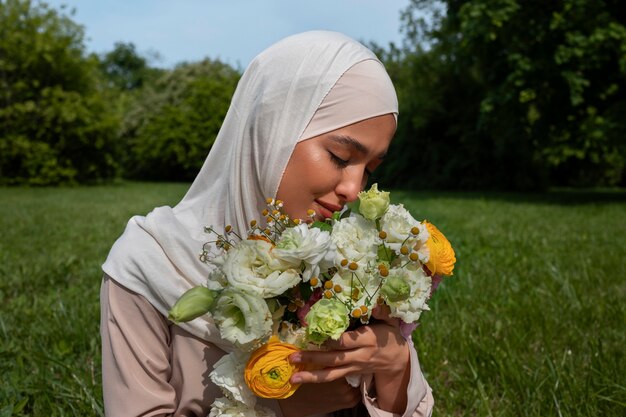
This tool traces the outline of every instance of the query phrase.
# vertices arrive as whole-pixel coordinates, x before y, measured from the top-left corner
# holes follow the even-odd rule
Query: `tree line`
[[[401,107],[397,135],[376,179],[390,187],[486,189],[540,189],[550,186],[625,186],[626,139],[626,14],[618,1],[596,0],[494,0],[450,1],[412,0],[399,19],[404,36],[402,45],[370,45],[385,64],[396,86]],[[63,10],[55,10],[42,3],[24,0],[0,0],[0,184],[44,185],[101,182],[119,178],[178,181],[192,181],[214,141],[242,71],[216,60],[182,63],[171,69],[158,68],[131,43],[119,43],[109,52],[98,55],[86,53],[83,29]]]

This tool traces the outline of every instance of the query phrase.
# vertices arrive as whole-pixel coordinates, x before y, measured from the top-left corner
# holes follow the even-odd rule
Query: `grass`
[[[456,275],[444,281],[430,303],[431,311],[423,314],[414,338],[427,379],[435,392],[436,416],[620,416],[626,414],[626,368],[624,364],[626,300],[626,195],[622,192],[571,192],[563,190],[539,195],[464,193],[393,193],[395,201],[403,201],[416,217],[430,219],[449,237],[457,251]],[[0,188],[0,417],[15,415],[48,416],[102,415],[98,297],[101,275],[100,265],[130,216],[147,213],[154,206],[177,203],[187,189],[185,184],[126,183],[118,186],[63,188]]]

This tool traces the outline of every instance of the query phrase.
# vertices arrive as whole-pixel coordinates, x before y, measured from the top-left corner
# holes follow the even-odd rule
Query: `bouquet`
[[[428,310],[427,301],[443,276],[451,275],[456,261],[454,252],[448,240],[435,226],[427,221],[417,222],[401,204],[390,204],[389,193],[378,189],[375,183],[370,190],[361,192],[353,210],[338,212],[324,222],[315,221],[316,213],[309,209],[309,221],[289,218],[282,210],[282,201],[269,198],[264,212],[265,227],[253,219],[245,236],[240,236],[229,226],[220,234],[212,226],[205,229],[216,237],[203,247],[200,260],[212,266],[206,286],[195,287],[183,294],[170,311],[169,318],[176,322],[188,321],[210,312],[223,339],[230,341],[236,349],[218,361],[209,377],[226,395],[213,403],[210,416],[236,415],[249,416],[272,416],[273,412],[256,405],[256,397],[283,399],[291,395],[299,386],[289,382],[292,374],[303,369],[303,364],[290,364],[288,356],[301,349],[318,347],[329,339],[337,340],[345,331],[369,322],[373,309],[382,304],[388,305],[392,316],[407,324],[416,324],[423,310]],[[209,256],[209,246],[215,244],[219,250],[219,256]]]

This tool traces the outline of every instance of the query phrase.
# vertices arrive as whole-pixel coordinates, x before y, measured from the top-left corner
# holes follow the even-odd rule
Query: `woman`
[[[183,292],[206,281],[208,270],[196,257],[207,237],[202,230],[209,224],[219,230],[230,224],[239,232],[246,230],[250,219],[258,218],[269,195],[284,200],[286,213],[293,217],[306,218],[306,209],[313,208],[322,219],[352,200],[367,182],[367,177],[380,163],[396,129],[397,101],[390,79],[373,53],[357,42],[338,33],[313,31],[285,38],[256,57],[241,78],[218,137],[194,183],[178,206],[157,208],[145,217],[133,216],[121,238],[115,243],[103,267],[105,274],[101,295],[102,312],[103,372],[105,410],[109,416],[149,415],[206,416],[214,399],[222,394],[207,378],[213,364],[231,347],[222,339],[209,316],[176,326],[166,320],[167,311]],[[291,398],[264,402],[280,416],[322,415],[364,404],[370,415],[429,415],[433,404],[430,390],[421,373],[414,349],[401,335],[398,323],[381,312],[378,323],[347,333],[326,352],[304,352],[289,359],[318,364],[322,370],[295,374],[291,381],[304,383]],[[345,380],[346,375],[362,374],[362,386],[353,389]]]

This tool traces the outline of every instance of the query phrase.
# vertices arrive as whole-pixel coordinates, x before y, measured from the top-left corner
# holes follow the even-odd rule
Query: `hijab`
[[[158,207],[145,216],[135,216],[130,219],[123,234],[114,244],[103,266],[105,273],[128,289],[145,297],[164,316],[178,298],[191,287],[206,284],[210,268],[198,259],[204,243],[212,239],[203,229],[208,225],[221,232],[228,224],[241,235],[247,229],[249,220],[257,218],[265,206],[266,198],[275,196],[288,161],[298,142],[368,118],[390,113],[397,115],[397,99],[391,82],[381,63],[371,51],[358,42],[340,33],[324,31],[311,31],[291,36],[280,41],[259,54],[249,65],[239,82],[218,135],[199,173],[184,197],[175,207]],[[209,314],[180,326],[194,335],[229,351],[233,348],[222,339]]]

